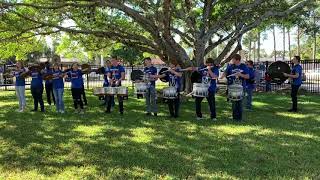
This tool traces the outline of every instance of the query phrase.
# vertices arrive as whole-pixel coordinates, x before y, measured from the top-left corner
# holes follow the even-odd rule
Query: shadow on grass
[[[103,113],[104,109],[100,107],[96,97],[89,96],[90,107],[87,108],[87,113],[82,116],[74,114],[59,115],[55,113],[53,107],[49,107],[46,114],[28,112],[23,114],[9,111],[13,107],[6,107],[0,110],[2,117],[0,121],[0,167],[6,171],[17,171],[26,172],[37,169],[37,174],[55,178],[60,174],[71,171],[79,178],[117,178],[126,179],[134,178],[171,177],[183,179],[188,178],[262,178],[286,178],[317,177],[320,165],[318,160],[320,156],[317,150],[320,146],[319,121],[319,103],[313,98],[304,97],[305,107],[306,111],[295,116],[285,113],[284,102],[290,102],[287,97],[263,94],[256,97],[256,104],[254,112],[245,113],[246,122],[240,123],[233,122],[228,118],[231,114],[229,105],[223,97],[217,97],[218,119],[221,120],[215,123],[205,120],[201,122],[194,121],[194,101],[190,100],[181,106],[181,116],[178,120],[167,118],[168,111],[166,104],[161,104],[159,109],[163,110],[158,118],[144,116],[144,101],[131,98],[125,102],[126,113],[123,118],[117,113],[117,107],[110,116]],[[208,114],[207,103],[203,103],[203,111]],[[14,101],[13,95],[6,97],[6,101]],[[67,106],[71,106],[71,99],[66,99]],[[92,171],[84,173],[86,169],[92,169]],[[67,109],[70,113],[73,109]]]

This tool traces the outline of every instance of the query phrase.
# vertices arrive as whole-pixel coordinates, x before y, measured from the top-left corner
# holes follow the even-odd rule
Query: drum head
[[[197,71],[194,71],[191,75],[191,82],[194,83],[201,83],[202,78],[201,74]]]
[[[143,75],[144,75],[143,71],[139,70],[133,70],[131,74],[131,80],[133,81],[142,80],[143,79]]]
[[[268,67],[268,71],[267,71],[271,78],[273,83],[274,82],[280,84],[286,81],[287,79],[288,78],[284,76],[283,73],[287,73],[290,74],[291,70],[290,71],[290,66],[286,63],[281,61],[277,61],[273,63]]]
[[[168,68],[167,68],[163,68],[159,71],[159,75],[162,75],[166,73],[164,72],[168,70]],[[159,79],[163,82],[169,82],[168,76],[163,77],[165,78],[161,78]]]

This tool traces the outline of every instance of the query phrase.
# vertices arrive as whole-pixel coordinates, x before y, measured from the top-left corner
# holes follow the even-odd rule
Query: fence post
[[[7,91],[7,79],[5,75],[4,80],[5,91]],[[4,72],[6,72],[6,64],[4,64]]]

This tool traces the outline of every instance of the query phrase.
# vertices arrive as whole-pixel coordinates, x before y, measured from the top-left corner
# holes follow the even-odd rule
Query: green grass
[[[233,122],[230,118],[231,114],[230,106],[221,95],[217,97],[218,122],[211,122],[207,120],[200,122],[194,121],[194,103],[192,99],[182,104],[181,109],[181,117],[177,119],[167,118],[167,105],[160,104],[160,117],[145,117],[144,112],[144,100],[138,100],[131,96],[129,100],[125,102],[125,114],[122,120],[116,111],[110,115],[105,114],[96,97],[89,95],[89,106],[85,115],[72,114],[71,97],[67,89],[66,105],[68,113],[63,115],[55,113],[54,107],[47,107],[46,114],[26,112],[21,114],[16,112],[17,104],[14,92],[0,92],[0,179],[131,179],[135,178],[152,179],[222,179],[320,179],[320,98],[316,95],[303,95],[299,97],[302,111],[296,114],[290,114],[286,112],[290,105],[289,95],[273,94],[257,94],[254,98],[254,111],[245,113],[245,122],[241,123]],[[33,103],[28,90],[27,102],[30,110]],[[203,103],[203,111],[208,118],[208,110],[207,103]]]

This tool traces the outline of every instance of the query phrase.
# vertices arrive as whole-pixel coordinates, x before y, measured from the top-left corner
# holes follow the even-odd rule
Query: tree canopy
[[[10,1],[0,0],[1,26],[0,41],[25,39],[35,36],[53,34],[63,31],[72,35],[89,36],[96,42],[102,46],[96,48],[103,48],[103,43],[111,40],[142,51],[157,55],[165,61],[176,60],[182,65],[202,63],[204,57],[220,44],[226,44],[216,59],[227,61],[231,55],[237,52],[242,48],[241,41],[244,34],[264,23],[271,23],[289,16],[299,16],[308,12],[315,7],[316,0],[284,0],[280,1],[266,0],[241,0],[237,1],[223,0],[128,0],[117,1],[111,0],[67,0],[63,1],[43,0],[30,0]],[[193,53],[192,57],[188,56],[186,49],[192,49]],[[11,32],[12,36],[2,36],[1,34]]]

